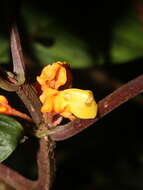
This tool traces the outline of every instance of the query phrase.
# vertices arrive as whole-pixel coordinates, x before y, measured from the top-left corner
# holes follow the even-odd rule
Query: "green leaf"
[[[15,149],[19,142],[22,136],[23,129],[20,123],[15,120],[12,118],[8,116],[0,114],[0,162],[4,161]]]

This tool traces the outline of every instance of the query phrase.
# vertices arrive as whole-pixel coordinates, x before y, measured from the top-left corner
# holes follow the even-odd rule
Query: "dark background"
[[[93,6],[90,2],[75,2],[71,1],[63,2],[60,1],[51,3],[51,2],[40,0],[42,1],[10,1],[6,1],[2,3],[0,10],[0,35],[7,40],[9,35],[9,28],[14,17],[16,17],[20,31],[24,51],[28,59],[27,63],[32,76],[38,75],[42,66],[40,63],[40,59],[35,53],[32,43],[38,42],[46,49],[54,46],[56,42],[55,36],[48,35],[48,28],[46,35],[38,31],[36,35],[31,32],[32,28],[35,23],[36,18],[28,26],[21,10],[27,7],[37,12],[37,15],[43,13],[45,18],[54,18],[58,24],[57,27],[62,28],[83,41],[88,47],[88,55],[94,61],[88,66],[82,68],[82,61],[73,68],[74,87],[94,90],[96,100],[99,101],[118,87],[118,84],[123,84],[141,74],[143,70],[143,53],[137,56],[135,52],[139,52],[143,47],[142,40],[139,45],[136,37],[140,36],[140,39],[143,39],[143,33],[136,33],[126,40],[125,38],[128,50],[135,57],[127,59],[123,57],[122,62],[118,62],[118,59],[112,59],[112,49],[114,33],[114,28],[120,29],[122,22],[130,17],[130,12],[136,12],[136,19],[131,22],[140,22],[140,27],[143,27],[142,18],[140,14],[143,6],[142,1],[125,1],[123,0],[95,1]],[[62,142],[58,142],[56,148],[56,177],[54,189],[67,190],[104,190],[108,189],[115,190],[143,190],[143,151],[142,147],[143,143],[142,132],[143,99],[142,95],[137,99],[131,100],[114,111],[83,132],[69,139]],[[17,149],[4,163],[20,172],[24,175],[32,179],[36,179],[36,149],[37,145],[34,139],[29,138],[26,142],[19,146]],[[15,105],[20,109],[24,106],[19,104],[20,100],[16,100],[17,96],[6,93],[11,97],[11,103]],[[7,68],[11,67],[11,60],[9,57],[9,61],[1,61],[1,65]],[[109,81],[105,78],[96,78],[98,70],[103,76],[108,76]],[[77,56],[69,58],[69,60],[75,60]],[[102,63],[98,60],[102,56]],[[130,37],[130,25],[128,31]],[[49,58],[45,56],[45,61]],[[12,101],[13,96],[16,101]],[[53,29],[49,28],[50,32]],[[123,34],[127,32],[126,29]]]

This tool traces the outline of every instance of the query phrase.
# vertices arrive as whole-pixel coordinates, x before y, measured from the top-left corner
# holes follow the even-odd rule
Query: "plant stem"
[[[37,96],[36,91],[32,85],[26,84],[24,84],[20,86],[16,92],[20,98],[23,102],[30,113],[33,120],[37,126],[37,127],[41,125],[40,124],[44,121],[42,121],[42,114],[40,110],[41,106],[40,100],[39,100]]]
[[[22,176],[18,173],[16,171],[12,170],[4,165],[2,164],[0,164],[0,179],[4,181],[5,183],[10,185],[12,187],[17,189],[18,190],[28,190],[28,189],[30,190],[33,184],[34,183],[30,180],[29,180]]]
[[[21,46],[19,33],[17,28],[16,24],[13,24],[13,26],[11,30],[11,34],[10,36],[11,44],[10,42],[11,47],[11,51],[13,60],[13,72],[17,74],[17,78],[18,84],[19,85],[23,84],[25,80],[25,66],[22,50]]]
[[[98,116],[94,119],[77,119],[65,125],[59,126],[56,129],[55,133],[50,135],[51,138],[56,141],[59,141],[67,139],[77,134],[96,122],[104,116],[112,111],[130,99],[143,92],[143,75],[140,75],[140,76],[122,86],[106,97],[98,103]]]
[[[40,139],[39,138],[39,143],[40,147],[39,147],[37,159],[38,167],[38,180],[34,181],[27,179],[16,172],[5,166],[1,164],[0,165],[0,178],[7,184],[18,190],[50,190],[52,184],[54,173],[54,165],[55,167],[54,160],[54,143],[50,138],[49,136],[44,137],[46,138]],[[32,118],[38,129],[42,126],[44,127],[48,125],[44,122],[43,116],[40,110],[41,108],[41,104],[36,91],[34,87],[32,85],[28,84],[27,80],[25,78],[25,65],[20,42],[19,34],[16,26],[15,25],[12,27],[11,34],[11,49],[13,61],[14,73],[18,74],[16,79],[16,85],[14,79],[14,84],[9,83],[6,82],[0,78],[0,84],[4,87],[2,88],[14,91],[15,90],[17,94],[25,105],[31,115]],[[15,84],[17,88],[12,88]]]
[[[51,189],[54,177],[55,166],[54,153],[55,144],[48,136],[47,139],[40,139],[39,142],[39,148],[37,157],[38,169],[38,178],[36,181],[30,180],[22,176],[22,175],[15,171],[2,164],[0,164],[0,179],[4,182],[17,190],[49,190]]]
[[[38,175],[39,175],[36,187],[34,190],[50,190],[53,182],[55,169],[55,165],[54,152],[55,144],[48,136],[47,139],[40,139],[40,149],[38,153]]]

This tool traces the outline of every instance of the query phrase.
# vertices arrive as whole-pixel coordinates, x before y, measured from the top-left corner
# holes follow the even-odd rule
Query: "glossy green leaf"
[[[0,162],[1,162],[7,158],[15,149],[19,142],[22,136],[23,130],[21,124],[12,118],[8,116],[0,114]]]

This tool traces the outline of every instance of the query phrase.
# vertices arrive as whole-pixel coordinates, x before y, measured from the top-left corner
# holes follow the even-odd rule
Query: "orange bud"
[[[8,110],[8,106],[6,105],[8,105],[8,101],[7,100],[4,96],[0,95],[0,114],[2,112],[6,112]]]
[[[1,95],[0,96],[0,113],[4,114],[9,115],[20,117],[26,120],[27,120],[31,121],[31,118],[27,115],[12,108],[8,103],[8,101],[5,96]]]

